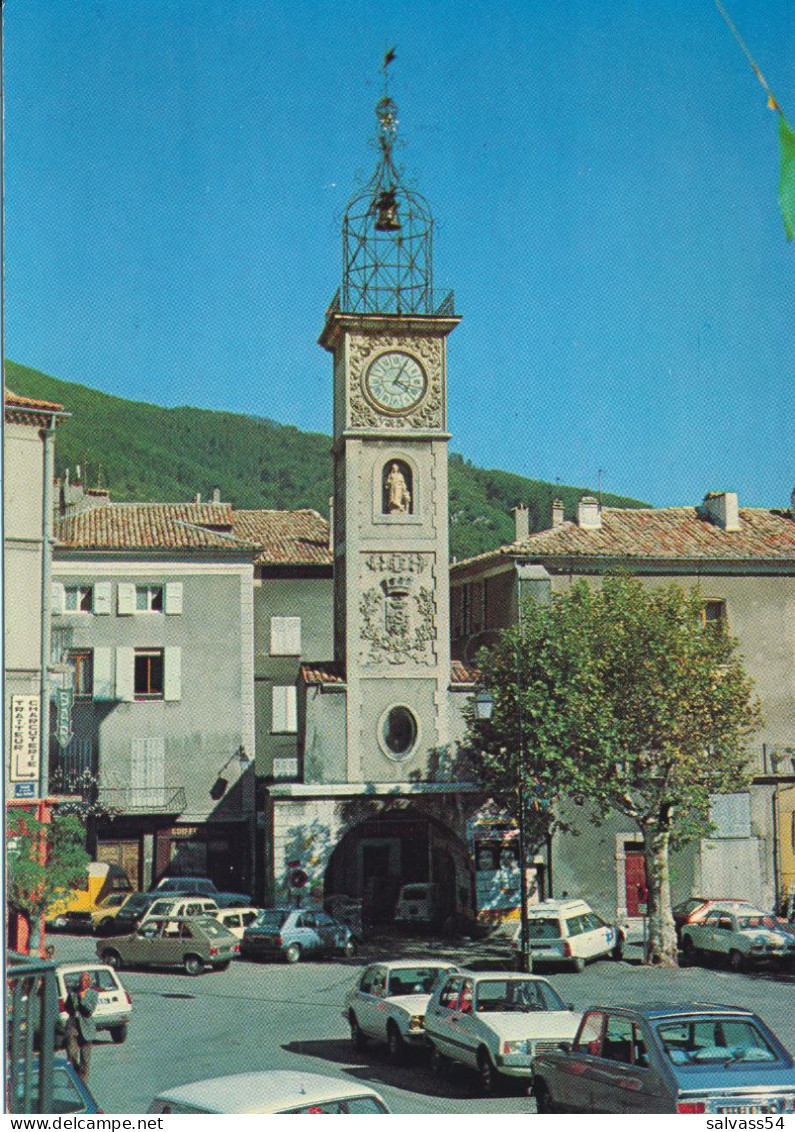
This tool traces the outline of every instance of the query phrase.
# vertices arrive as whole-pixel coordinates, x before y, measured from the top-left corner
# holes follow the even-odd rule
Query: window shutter
[[[295,686],[272,686],[272,720],[271,731],[279,733],[293,733],[297,731],[297,699]]]
[[[122,701],[134,701],[134,649],[126,647],[117,647],[116,652],[116,699]]]
[[[119,583],[117,593],[117,611],[119,615],[133,614],[135,611],[135,586],[131,583]]]
[[[61,614],[64,610],[64,587],[62,583],[57,581],[51,581],[51,613],[56,614]]]
[[[161,737],[154,738],[133,738],[131,750],[131,785],[134,791],[132,804],[139,807],[143,806],[156,807],[163,805],[165,777],[164,773],[165,757],[165,740]]]
[[[165,614],[181,614],[183,610],[183,582],[168,582],[165,587]]]
[[[165,648],[164,653],[164,700],[171,701],[181,700],[181,647],[174,646]]]
[[[112,700],[111,657],[111,649],[107,647],[93,649],[93,700]]]
[[[111,614],[111,602],[112,588],[110,582],[96,582],[93,587],[93,610],[94,614]]]
[[[270,649],[271,655],[301,655],[301,617],[282,617],[273,616],[271,620],[271,642]]]

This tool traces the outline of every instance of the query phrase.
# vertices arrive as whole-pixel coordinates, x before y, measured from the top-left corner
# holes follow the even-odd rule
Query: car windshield
[[[199,923],[202,931],[205,935],[212,937],[225,936],[230,934],[227,929],[216,920],[207,918],[202,918]]]
[[[438,967],[418,967],[414,968],[402,968],[398,970],[391,971],[389,975],[387,996],[396,996],[414,994],[430,994],[434,983],[440,975],[447,972],[450,968]]]
[[[152,900],[150,895],[143,893],[138,893],[130,896],[125,905],[123,911],[126,912],[138,912],[148,907]]]
[[[270,909],[262,912],[256,922],[255,926],[269,930],[278,930],[283,926],[290,914],[289,910],[277,909]]]
[[[775,930],[778,926],[776,922],[772,917],[763,915],[747,915],[738,918],[738,927],[740,930],[749,929],[760,929],[762,928]]]
[[[713,1018],[705,1017],[658,1024],[657,1033],[670,1060],[676,1065],[730,1064],[744,1062],[774,1062],[779,1060],[778,1055],[759,1029],[751,1020],[732,1018]]]
[[[101,907],[105,908],[118,907],[127,897],[128,893],[120,891],[110,895],[101,902]]]
[[[555,939],[560,938],[561,934],[560,924],[558,920],[553,918],[539,918],[530,918],[527,925],[528,937],[531,939]]]
[[[164,915],[170,912],[174,904],[173,900],[161,900],[156,902],[152,905],[151,910],[152,916]]]
[[[536,1011],[565,1010],[566,1006],[549,984],[542,980],[520,979],[503,979],[482,980],[477,984],[475,1009],[478,1013],[507,1012],[527,1013]]]
[[[687,915],[706,902],[701,898],[691,898],[676,906],[673,911],[680,914]]]

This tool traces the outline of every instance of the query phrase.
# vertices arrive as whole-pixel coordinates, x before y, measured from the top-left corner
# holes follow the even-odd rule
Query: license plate
[[[778,1113],[780,1110],[781,1102],[776,1099],[772,1099],[754,1103],[723,1104],[715,1106],[715,1114],[755,1114]]]

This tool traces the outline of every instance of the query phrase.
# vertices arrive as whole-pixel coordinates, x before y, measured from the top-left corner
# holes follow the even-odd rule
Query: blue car
[[[577,1112],[619,1114],[792,1114],[795,1110],[795,1064],[791,1055],[759,1017],[745,1008],[705,1003],[594,1006],[585,1012],[573,1043],[561,1043],[557,1050],[540,1054],[532,1060],[533,1089],[539,1112]]]
[[[348,957],[355,955],[356,947],[350,928],[321,910],[286,908],[270,908],[263,911],[255,922],[244,931],[240,949],[242,958],[271,958],[280,957],[289,963],[296,963],[303,957],[316,957],[338,954]]]
[[[54,1059],[53,1072],[53,1088],[52,1103],[48,1114],[98,1113],[102,1112],[93,1096],[70,1062],[66,1058],[58,1057]],[[14,1094],[14,1103],[9,1105],[9,1112],[24,1112],[24,1092],[25,1078],[24,1065],[21,1061],[16,1079],[8,1084],[9,1092]],[[29,1089],[34,1097],[38,1093],[39,1058],[35,1058],[30,1067]]]

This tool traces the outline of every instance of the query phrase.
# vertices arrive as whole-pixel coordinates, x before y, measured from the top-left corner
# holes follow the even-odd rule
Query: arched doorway
[[[371,924],[385,924],[392,921],[399,891],[403,884],[431,882],[439,885],[451,914],[474,919],[474,872],[469,852],[464,842],[442,822],[414,807],[401,808],[388,807],[358,823],[343,836],[331,854],[324,878],[324,900],[344,896],[362,901],[362,919]]]

